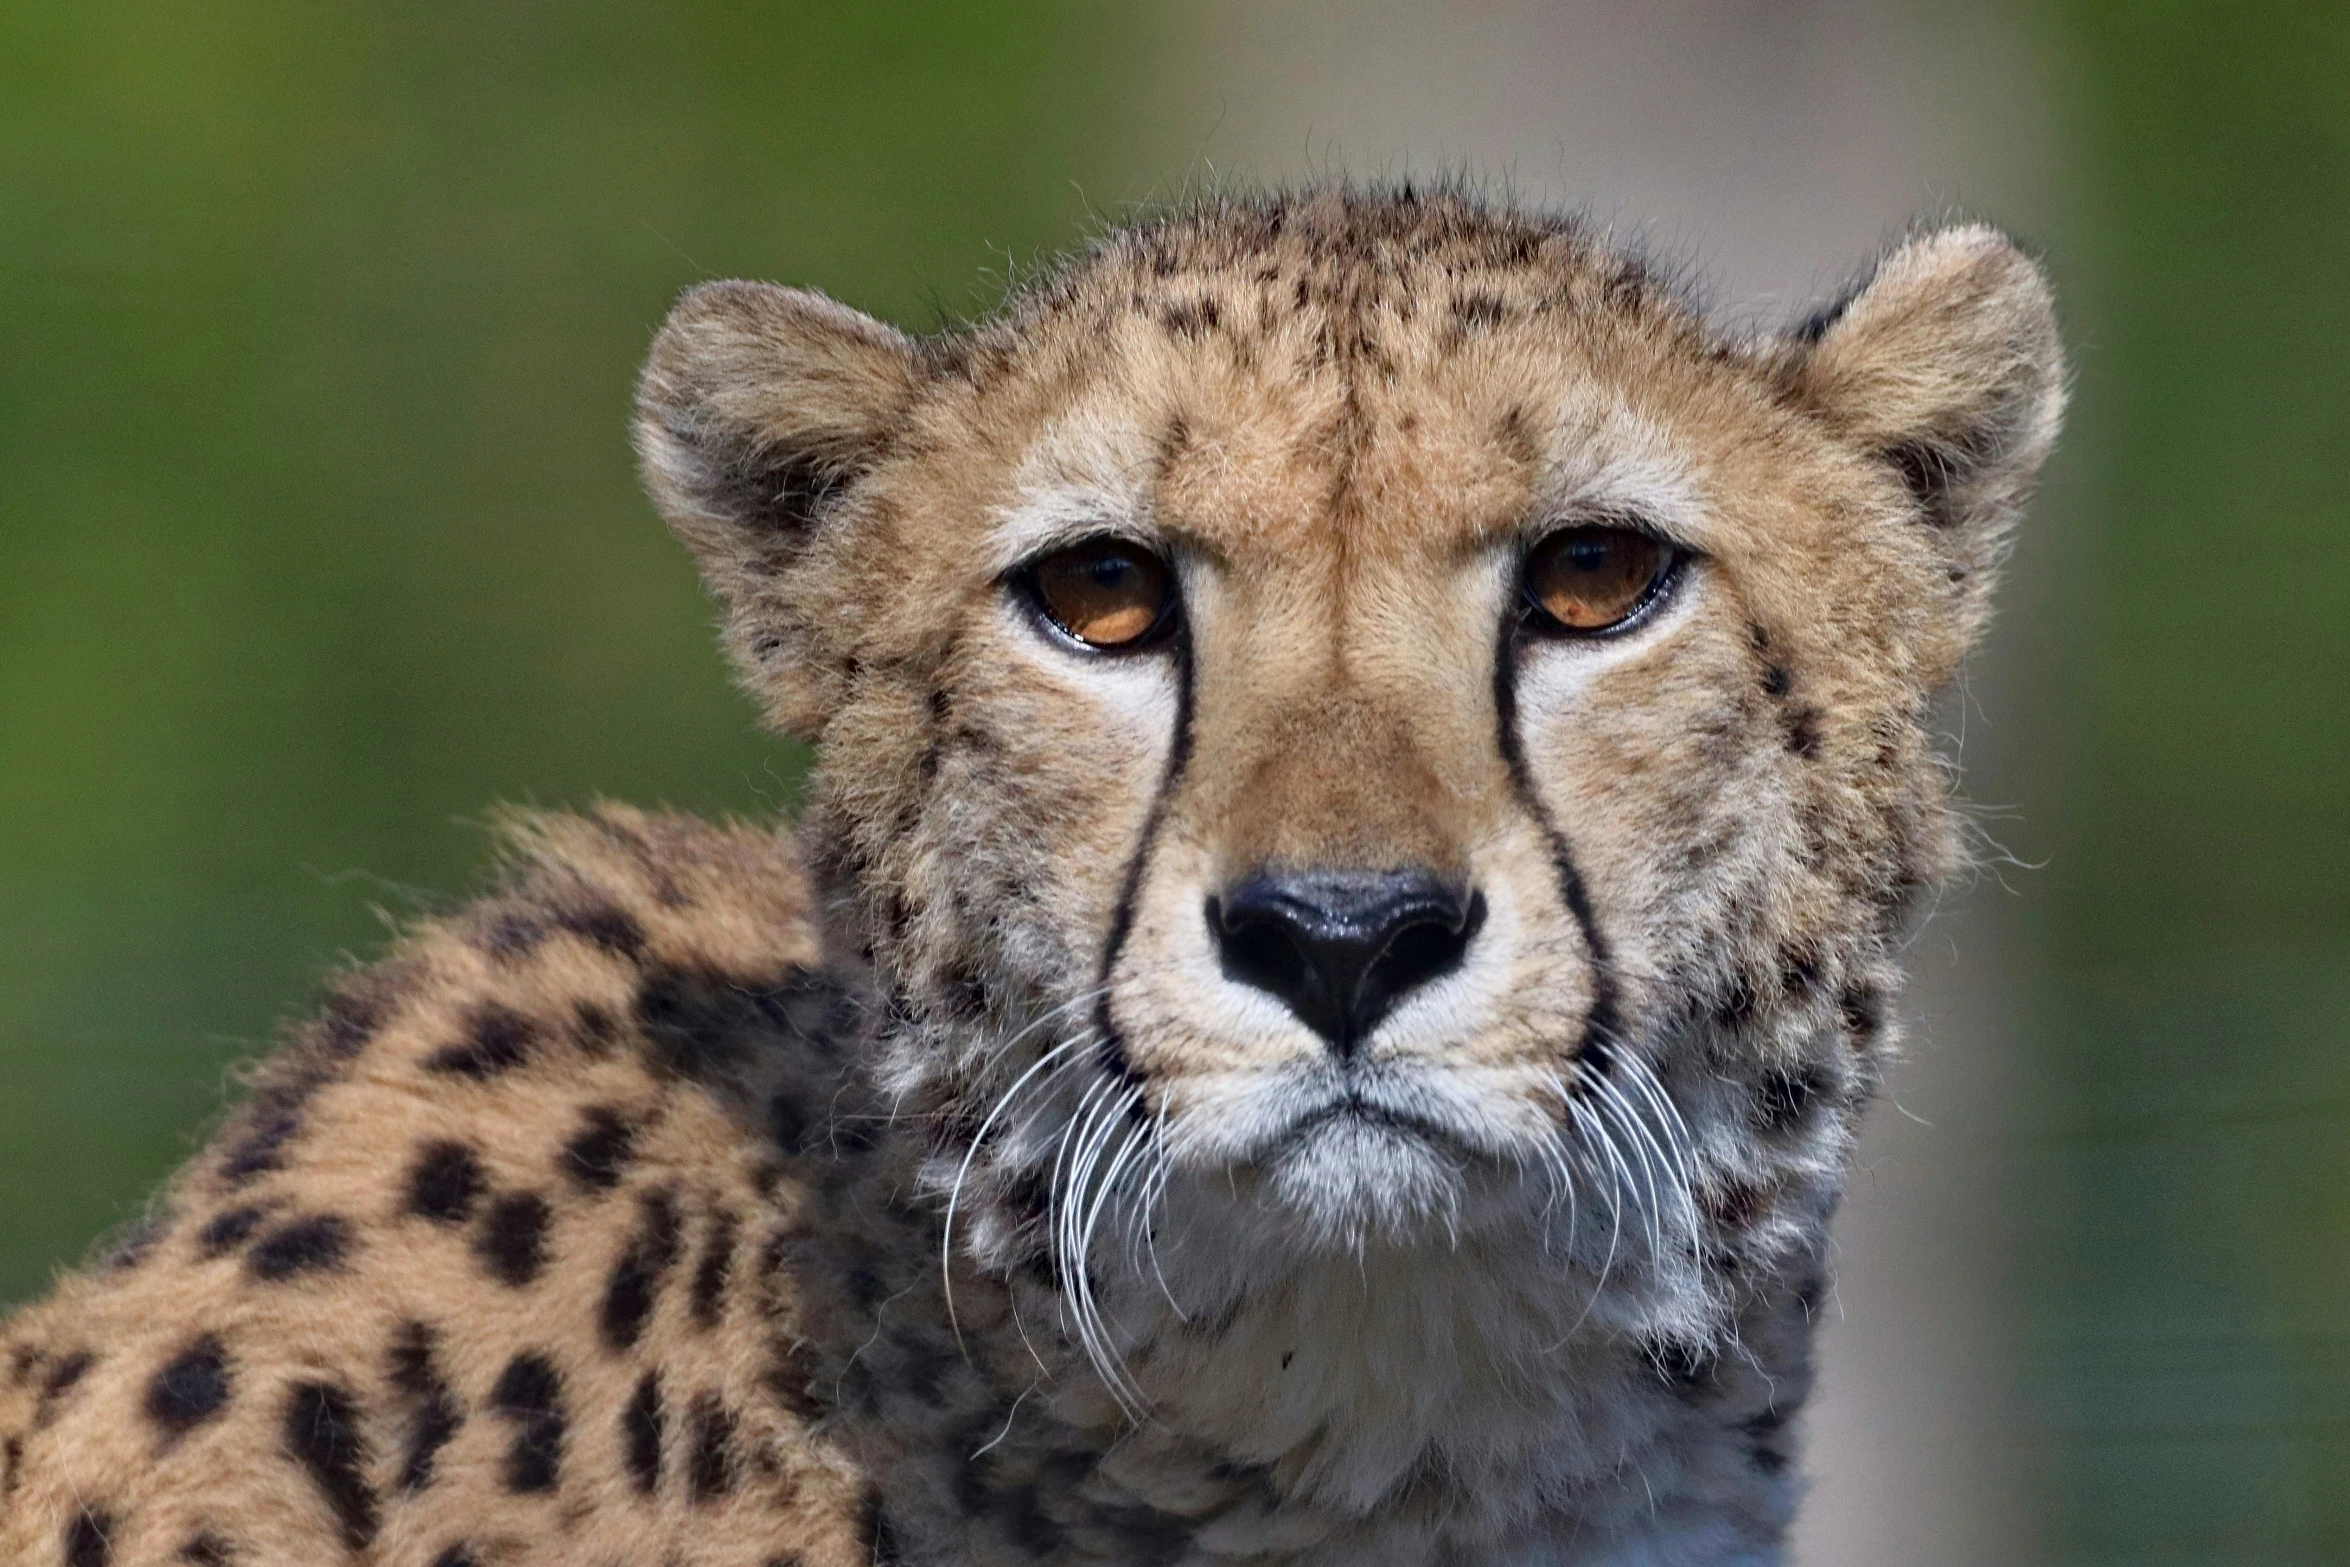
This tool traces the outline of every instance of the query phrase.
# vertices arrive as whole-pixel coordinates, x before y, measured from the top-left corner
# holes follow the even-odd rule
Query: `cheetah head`
[[[1422,1247],[1541,1253],[1562,1276],[1645,1281],[1651,1308],[1704,1317],[1732,1258],[1751,1269],[1813,1244],[1882,1046],[1892,953],[1919,897],[1954,861],[1954,832],[1926,707],[1981,629],[1996,558],[2057,423],[2062,375],[2047,290],[2035,266],[1988,229],[1946,228],[1900,246],[1845,300],[1784,335],[1732,335],[1580,230],[1451,201],[1353,195],[1219,207],[1117,234],[986,325],[921,342],[807,291],[720,282],[686,295],[652,349],[637,431],[650,489],[724,605],[727,645],[773,724],[816,748],[806,833],[888,1001],[887,1081],[932,1139],[931,1171],[983,1263],[1056,1252],[1062,1280],[1181,1241],[1193,1289],[1289,1255]]]

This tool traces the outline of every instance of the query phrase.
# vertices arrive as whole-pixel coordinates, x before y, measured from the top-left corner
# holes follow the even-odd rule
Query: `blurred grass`
[[[2055,822],[2040,912],[2053,981],[2032,1048],[2040,1136],[2026,1156],[2037,1237],[2029,1301],[2050,1559],[2070,1563],[2314,1563],[2350,1561],[2350,721],[2350,493],[2339,473],[2350,426],[2350,10],[2331,3],[2056,0],[2060,70],[2075,108],[2073,204],[2055,252],[2080,366],[2059,584],[2060,678],[2038,717],[2041,811]]]
[[[1104,13],[1056,0],[953,6],[399,2],[358,8],[235,0],[202,7],[98,1],[0,9],[0,811],[0,1301],[30,1294],[184,1155],[232,1060],[252,1055],[337,955],[381,941],[378,915],[465,887],[483,845],[458,823],[497,800],[576,801],[598,792],[701,809],[769,810],[791,793],[801,758],[760,735],[725,680],[691,568],[636,492],[624,430],[632,374],[650,333],[681,286],[718,274],[808,282],[916,327],[987,304],[971,280],[1075,236],[1118,109],[1118,40]]]

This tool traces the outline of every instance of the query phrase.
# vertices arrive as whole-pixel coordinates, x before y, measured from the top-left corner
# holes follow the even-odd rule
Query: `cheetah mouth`
[[[1415,1244],[1457,1226],[1469,1193],[1481,1187],[1474,1172],[1499,1164],[1490,1138],[1461,1123],[1466,1106],[1456,1109],[1406,1083],[1377,1080],[1340,1082],[1267,1127],[1238,1163],[1256,1173],[1257,1190],[1304,1226],[1303,1238],[1354,1247],[1373,1234],[1395,1244]]]
[[[1266,1163],[1276,1163],[1332,1132],[1341,1131],[1384,1135],[1417,1143],[1465,1162],[1476,1158],[1479,1152],[1456,1130],[1423,1113],[1382,1103],[1359,1089],[1350,1089],[1338,1098],[1293,1120],[1278,1136],[1263,1156]]]

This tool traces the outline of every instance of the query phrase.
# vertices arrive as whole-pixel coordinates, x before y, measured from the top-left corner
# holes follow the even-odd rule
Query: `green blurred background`
[[[1380,39],[1459,13],[1387,4],[936,6],[399,2],[0,5],[0,1302],[36,1292],[99,1233],[133,1212],[222,1102],[228,1071],[345,955],[372,950],[384,922],[462,893],[496,802],[603,795],[765,812],[789,804],[801,759],[758,735],[711,647],[709,612],[680,553],[638,499],[623,435],[630,380],[651,329],[680,287],[711,275],[806,282],[918,329],[986,309],[1008,276],[1094,223],[1229,168],[1401,170],[1440,61],[1338,81]],[[2015,1063],[1993,1151],[2006,1175],[1991,1346],[1968,1375],[2008,1390],[1962,1441],[2006,1457],[2001,1494],[1955,1500],[2015,1517],[2004,1560],[2321,1563],[2350,1560],[2350,9],[2337,5],[2048,0],[1993,8],[1843,1],[1539,7],[1561,73],[1856,71],[1852,126],[1806,122],[1801,134],[1861,157],[1875,113],[1901,119],[1924,163],[1856,175],[1831,158],[1778,169],[1768,202],[1702,175],[1780,145],[1775,120],[1738,130],[1691,93],[1686,148],[1558,131],[1591,168],[1659,161],[1658,188],[1689,197],[1662,240],[1701,253],[1726,229],[1755,237],[1729,302],[1791,310],[1834,281],[1789,237],[1811,181],[1891,193],[1834,229],[1845,262],[1908,212],[1977,199],[2019,214],[2058,276],[2079,366],[2075,416],[1977,704],[1995,718],[1993,827],[2015,857],[2000,1030]],[[1321,71],[1405,122],[1386,146],[1343,146],[1306,120]],[[1541,52],[1488,6],[1446,44],[1515,70]],[[1584,164],[1535,138],[1500,173],[1569,195]],[[1435,154],[1497,157],[1455,121]]]

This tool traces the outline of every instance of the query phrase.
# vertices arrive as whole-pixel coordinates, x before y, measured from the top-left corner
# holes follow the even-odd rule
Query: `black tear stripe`
[[[1111,979],[1131,929],[1140,886],[1175,789],[1187,769],[1193,746],[1194,669],[1187,624],[1174,639],[1173,650],[1177,663],[1177,708],[1175,728],[1163,774],[1146,816],[1138,844],[1125,870],[1096,982],[1101,995],[1095,1009],[1095,1026],[1101,1040],[1097,1055],[1105,1069],[1124,1086],[1139,1088],[1140,1080],[1127,1059],[1122,1036],[1114,1021],[1109,990]],[[1138,1117],[1143,1113],[1139,1093],[1129,1113]]]
[[[1582,935],[1591,957],[1593,993],[1574,1054],[1596,1071],[1607,1070],[1611,1039],[1620,1032],[1619,995],[1610,945],[1598,925],[1587,890],[1568,843],[1535,788],[1518,729],[1517,682],[1518,627],[1514,618],[1505,614],[1494,665],[1494,700],[1498,746],[1519,804],[1543,831],[1563,898]]]

